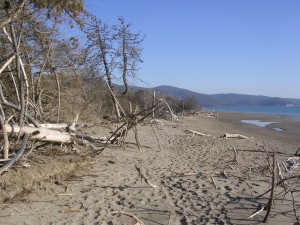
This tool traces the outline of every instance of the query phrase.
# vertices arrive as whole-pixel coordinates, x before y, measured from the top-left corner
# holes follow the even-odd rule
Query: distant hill
[[[134,86],[128,88],[132,91],[137,91],[143,89],[154,90],[164,95],[173,96],[179,99],[194,98],[197,102],[199,106],[259,106],[276,106],[281,105],[279,106],[290,105],[300,105],[300,99],[288,98],[284,98],[274,97],[239,94],[230,93],[226,94],[214,94],[208,95],[195,92],[189,90],[176,87],[164,85],[152,88],[145,88]],[[122,89],[122,86],[116,84],[116,87]]]
[[[189,90],[184,89],[165,85],[156,87],[152,89],[166,95],[174,96],[180,99],[195,98],[198,104],[202,106],[266,106],[289,105],[300,105],[300,99],[287,98],[283,98],[263,96],[250,95],[240,94],[228,93],[230,94],[214,94],[210,95],[197,93]]]

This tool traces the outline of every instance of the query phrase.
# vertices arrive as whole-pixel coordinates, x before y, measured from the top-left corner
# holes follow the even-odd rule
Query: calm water
[[[300,106],[225,106],[223,107],[209,107],[205,108],[208,110],[212,110],[224,112],[234,112],[241,113],[258,114],[275,115],[291,117],[300,120]]]

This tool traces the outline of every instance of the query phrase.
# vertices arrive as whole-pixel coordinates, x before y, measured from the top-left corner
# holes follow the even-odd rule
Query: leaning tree
[[[113,82],[121,78],[125,87],[123,94],[126,94],[128,89],[128,79],[131,78],[135,79],[138,68],[138,64],[142,63],[141,56],[141,52],[142,50],[140,46],[145,38],[139,33],[135,33],[131,31],[132,24],[126,24],[124,17],[119,17],[119,24],[111,26],[98,19],[94,16],[90,16],[88,21],[83,27],[88,39],[89,60],[92,65],[97,65],[106,79],[108,87],[111,92],[111,97],[117,113],[117,117],[125,116],[125,113],[116,98]]]

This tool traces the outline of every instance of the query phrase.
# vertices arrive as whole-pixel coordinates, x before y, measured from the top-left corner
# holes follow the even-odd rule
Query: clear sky
[[[139,72],[139,78],[144,81],[151,87],[162,85],[170,85],[206,94],[234,93],[300,98],[300,0],[85,0],[87,9],[109,24],[116,24],[118,16],[124,16],[127,22],[132,22],[133,28],[147,36],[143,44],[143,52],[142,57],[144,61]],[[147,86],[136,81],[134,85]]]

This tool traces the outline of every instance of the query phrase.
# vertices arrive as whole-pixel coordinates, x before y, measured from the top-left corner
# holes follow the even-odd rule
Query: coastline
[[[210,111],[224,112],[231,113],[237,113],[253,115],[262,115],[279,117],[295,119],[295,120],[300,121],[300,106],[225,106],[221,107],[207,107],[206,109]]]
[[[283,116],[252,114],[235,113],[219,112],[219,121],[231,124],[238,130],[242,132],[248,133],[255,136],[256,138],[260,138],[265,139],[269,141],[276,142],[278,146],[279,146],[290,154],[294,154],[296,150],[300,147],[300,121],[294,118]],[[260,127],[256,125],[242,123],[241,120],[257,120],[269,122],[275,122],[265,127]],[[284,130],[282,131],[277,131],[273,128],[279,128]]]
[[[84,167],[67,179],[52,181],[41,181],[43,184],[33,186],[31,192],[24,195],[19,202],[7,204],[0,204],[0,217],[4,224],[121,224],[125,225],[134,224],[132,219],[121,215],[117,216],[113,215],[114,211],[124,210],[135,215],[148,225],[161,224],[177,224],[181,225],[192,224],[258,224],[264,217],[265,211],[252,218],[247,218],[258,209],[259,204],[266,204],[268,195],[258,199],[253,198],[269,189],[271,177],[266,168],[267,164],[267,156],[263,149],[271,152],[277,150],[276,161],[283,162],[288,157],[293,155],[300,146],[299,123],[292,119],[275,116],[228,113],[219,113],[219,119],[212,118],[194,117],[180,118],[181,122],[165,122],[165,126],[158,126],[153,128],[147,124],[138,126],[139,141],[144,146],[141,154],[136,145],[128,144],[123,148],[108,147],[102,154],[95,157],[88,157]],[[269,220],[271,224],[280,225],[291,224],[296,221],[290,206],[290,198],[283,202],[277,202]],[[242,119],[253,119],[276,122],[286,131],[279,132],[272,129],[272,124],[264,128],[254,125],[242,123]],[[145,175],[158,188],[152,188],[140,179],[134,165],[138,166]],[[228,139],[222,138],[224,133],[236,133],[250,137],[247,139]],[[95,126],[88,131],[92,134],[101,136],[110,130]],[[203,137],[185,132],[187,129],[197,131],[209,135]],[[129,132],[128,142],[132,143],[136,140],[133,132]],[[3,185],[3,179],[10,176],[9,172],[0,178]],[[29,168],[26,173],[31,173]]]

